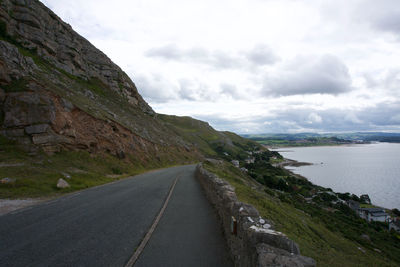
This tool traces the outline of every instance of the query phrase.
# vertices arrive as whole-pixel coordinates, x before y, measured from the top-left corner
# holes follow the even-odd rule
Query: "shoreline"
[[[300,162],[295,160],[284,158],[284,161],[277,163],[271,164],[275,167],[290,167],[290,166],[294,167],[307,166],[311,165],[315,165],[314,163],[304,162]]]
[[[317,164],[306,162],[300,162],[295,160],[284,158],[284,161],[279,163],[273,164],[274,167],[279,167],[284,169],[290,173],[292,175],[298,178],[304,179],[308,181],[314,185],[325,189],[328,191],[328,187],[316,184],[311,181],[306,177],[302,175],[295,173],[292,169],[286,168],[291,166],[294,167],[308,166],[313,165],[319,165]],[[371,201],[371,204],[368,204],[374,206],[374,207],[383,209],[386,211],[392,211],[392,209],[376,205]],[[337,192],[330,188],[329,189],[331,189],[333,193],[338,194],[343,194],[348,193],[351,195],[355,195],[358,197],[360,197],[356,195],[351,192]]]

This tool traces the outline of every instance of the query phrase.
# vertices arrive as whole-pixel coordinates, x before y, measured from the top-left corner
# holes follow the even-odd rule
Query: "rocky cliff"
[[[38,0],[0,0],[0,134],[16,141],[29,150],[43,150],[49,153],[65,150],[85,150],[92,153],[103,152],[122,157],[127,154],[143,154],[146,158],[170,154],[183,155],[184,161],[188,158],[200,158],[201,154],[211,156],[235,156],[258,145],[254,142],[242,138],[232,133],[216,131],[205,122],[195,120],[189,117],[180,117],[156,114],[140,95],[131,79],[103,53],[81,36]]]
[[[142,98],[130,78],[103,53],[75,31],[50,10],[37,0],[1,0],[0,5],[0,130],[2,135],[15,140],[29,149],[41,148],[49,153],[63,149],[84,149],[93,152],[109,152],[115,155],[140,152],[157,154],[158,149],[182,151],[189,152],[191,146],[162,123],[151,108]]]
[[[122,96],[126,97],[129,103],[140,108],[144,112],[151,114],[155,113],[148,104],[142,99],[133,83],[127,75],[104,54],[85,39],[74,31],[71,26],[63,22],[60,18],[38,1],[34,0],[1,0],[0,19],[5,25],[6,29],[6,33],[25,48],[35,52],[40,57],[47,61],[55,67],[77,77],[87,80],[97,78],[109,88]],[[13,78],[21,78],[19,77],[13,77],[11,73],[5,73],[6,75],[2,77],[6,82]],[[25,65],[25,70],[32,70],[33,65]],[[26,73],[21,73],[21,75],[26,75]]]

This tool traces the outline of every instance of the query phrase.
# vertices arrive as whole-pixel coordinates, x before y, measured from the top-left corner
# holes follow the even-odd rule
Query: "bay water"
[[[294,167],[289,167],[293,172],[302,175],[315,184],[325,187],[331,188],[336,192],[349,192],[358,195],[365,194],[369,195],[373,204],[387,208],[396,208],[400,209],[400,144],[396,143],[375,143],[371,144],[366,144],[343,146],[303,147],[284,148],[276,149],[283,157],[297,161],[313,163],[313,165]]]

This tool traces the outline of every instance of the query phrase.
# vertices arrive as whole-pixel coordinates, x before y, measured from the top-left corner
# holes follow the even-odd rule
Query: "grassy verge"
[[[50,156],[43,153],[39,153],[33,156],[18,148],[13,142],[8,140],[0,136],[0,179],[7,177],[17,180],[11,184],[0,184],[0,198],[10,198],[43,197],[54,196],[103,184],[148,171],[148,170],[172,166],[180,162],[190,161],[190,159],[183,160],[178,157],[175,158],[168,154],[162,155],[158,158],[140,158],[129,155],[124,159],[119,159],[113,156],[107,154],[99,155],[93,155],[83,151],[64,151]],[[57,182],[61,177],[70,184],[70,188],[60,189],[56,187]],[[66,179],[65,175],[71,177]]]
[[[302,254],[314,258],[319,266],[399,266],[400,260],[400,240],[398,235],[383,231],[380,227],[375,228],[359,218],[348,216],[339,211],[326,210],[314,205],[308,206],[304,203],[297,202],[295,195],[272,189],[257,183],[251,178],[230,164],[225,163],[217,165],[210,163],[205,163],[205,168],[232,184],[240,201],[254,205],[263,217],[267,218],[274,222],[276,229],[284,233],[299,244]],[[363,240],[360,236],[360,232],[368,234],[370,240]]]

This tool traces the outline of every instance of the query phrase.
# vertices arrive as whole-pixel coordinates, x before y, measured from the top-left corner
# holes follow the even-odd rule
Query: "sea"
[[[308,162],[314,165],[295,167],[287,167],[292,171],[305,177],[313,183],[321,186],[330,188],[336,192],[349,192],[357,195],[368,194],[373,204],[390,209],[396,208],[400,209],[400,144],[396,143],[374,143],[370,144],[365,144],[341,146],[300,147],[273,149],[280,153],[283,157],[302,162]]]

